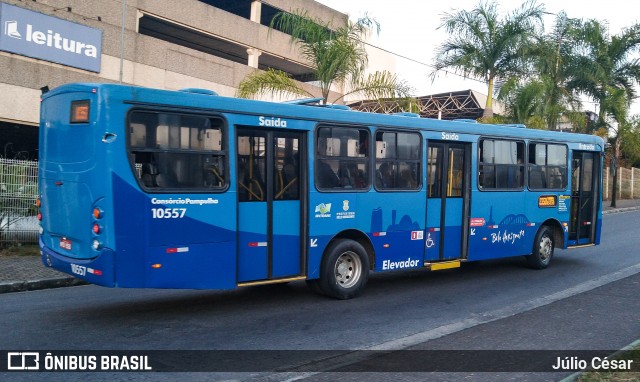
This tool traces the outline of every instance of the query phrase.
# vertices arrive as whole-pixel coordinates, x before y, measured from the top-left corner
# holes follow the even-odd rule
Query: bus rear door
[[[444,141],[428,141],[427,196],[426,253],[425,262],[459,259],[466,257],[468,224],[470,167],[470,144]]]
[[[271,131],[246,128],[239,128],[237,134],[237,162],[238,218],[238,283],[260,283],[291,278],[303,275],[305,270],[303,242],[305,224],[302,210],[305,192],[303,176],[307,174],[303,151],[304,133],[284,131]]]

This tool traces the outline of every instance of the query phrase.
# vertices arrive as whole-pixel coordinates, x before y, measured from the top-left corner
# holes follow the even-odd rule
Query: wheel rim
[[[339,286],[346,288],[350,288],[357,284],[362,273],[362,263],[358,255],[354,252],[348,251],[339,256],[335,264],[334,271],[336,280]]]
[[[539,252],[540,260],[545,263],[549,261],[552,255],[553,251],[553,243],[552,239],[548,236],[543,236],[540,241],[539,246]]]

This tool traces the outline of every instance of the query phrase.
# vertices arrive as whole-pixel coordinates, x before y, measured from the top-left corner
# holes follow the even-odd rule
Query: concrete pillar
[[[259,0],[253,0],[251,4],[250,20],[260,24],[261,21],[261,1]]]
[[[255,48],[249,48],[247,49],[248,57],[248,66],[255,68],[258,68],[259,61],[259,57],[262,53],[261,51]]]

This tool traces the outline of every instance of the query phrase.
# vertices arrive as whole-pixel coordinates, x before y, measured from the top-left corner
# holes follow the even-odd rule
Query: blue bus
[[[523,255],[531,267],[541,269],[550,265],[555,249],[599,244],[601,227],[603,140],[595,136],[528,129],[520,125],[488,125],[462,121],[445,121],[421,118],[410,114],[386,115],[357,112],[344,107],[320,105],[316,99],[277,103],[221,97],[212,92],[196,89],[170,91],[111,84],[78,83],[60,86],[41,97],[39,190],[40,246],[44,265],[106,287],[149,288],[228,289],[246,286],[304,280],[316,291],[342,300],[358,295],[364,287],[370,273],[423,268],[434,270],[455,268],[466,262]]]

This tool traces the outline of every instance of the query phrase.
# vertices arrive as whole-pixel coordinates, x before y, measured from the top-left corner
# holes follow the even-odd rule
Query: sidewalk
[[[48,268],[43,265],[39,256],[0,256],[0,293],[4,293],[52,288],[85,284],[85,282],[63,273]],[[617,208],[613,209],[609,207],[610,202],[606,200],[603,204],[604,214],[611,213],[616,213],[640,209],[640,199],[635,199],[631,200],[621,200],[617,201]]]

